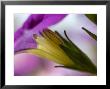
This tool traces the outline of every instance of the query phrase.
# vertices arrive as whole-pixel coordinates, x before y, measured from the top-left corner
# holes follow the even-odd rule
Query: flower
[[[74,63],[70,60],[69,60],[68,56],[66,56],[64,52],[60,47],[59,45],[64,43],[63,42],[59,37],[59,36],[54,33],[50,30],[48,29],[47,31],[47,29],[43,31],[44,32],[40,34],[42,34],[42,37],[38,36],[35,34],[34,33],[34,37],[37,43],[38,43],[38,47],[35,49],[34,49],[29,50],[25,51],[30,53],[39,55],[41,57],[55,61],[57,63],[68,66],[74,65]]]
[[[27,24],[27,26],[25,25],[24,27],[24,25],[19,29],[15,32],[15,52],[21,50],[29,48],[37,48],[38,45],[37,44],[33,38],[33,34],[37,34],[39,37],[39,31],[43,32],[42,31],[43,28],[47,28],[47,27],[51,29],[52,30],[56,30],[65,38],[62,33],[66,28],[66,32],[71,40],[73,42],[85,53],[87,54],[92,61],[93,62],[96,64],[96,41],[95,41],[88,36],[89,35],[82,31],[81,27],[86,27],[91,32],[96,34],[96,26],[88,19],[83,15],[79,14],[74,14],[64,15],[64,18],[62,14],[60,19],[58,21],[53,24],[52,23],[53,20],[55,15],[54,16],[50,15],[52,16],[47,15],[43,16],[43,20],[39,20],[40,16],[39,18],[40,15],[36,14],[34,14],[34,16],[32,15],[26,20],[24,24]],[[43,60],[39,60],[41,61],[50,67],[47,68],[45,66],[42,70],[41,68],[40,70],[45,72],[46,73],[46,71],[50,74],[45,74],[50,76],[53,70],[57,71],[60,70],[57,73],[58,75],[58,73],[63,75],[67,74],[67,75],[90,75],[88,74],[84,74],[83,72],[73,71],[75,70],[70,71],[70,74],[69,74],[68,69],[62,68],[57,68],[51,67],[56,65],[58,64],[48,63],[51,61]],[[47,19],[48,22],[49,20],[51,25],[48,25],[44,26],[44,22],[45,24]],[[16,56],[20,54],[15,54],[15,60],[17,60],[21,57]],[[35,56],[33,55],[30,56],[30,58],[32,59],[31,61],[30,59],[30,63],[34,64],[31,62],[32,60],[33,62],[33,57],[31,57],[31,56]],[[36,58],[36,63],[37,61],[41,58]],[[52,70],[51,72],[47,71],[48,68],[50,69],[48,70]],[[22,73],[24,72],[22,72],[21,72],[21,75],[27,75]],[[32,26],[31,26],[32,24],[30,23],[36,23]],[[30,55],[26,53],[25,53],[28,57]],[[17,63],[19,62],[15,62],[15,65],[19,64]],[[23,68],[20,67],[20,64],[18,67],[22,68],[20,69],[22,70]],[[36,66],[35,68],[34,66],[33,69],[36,69],[37,72]],[[28,68],[26,69],[25,68],[24,71],[27,70],[28,71]],[[55,73],[52,74],[52,75],[56,75],[56,74],[56,72]],[[25,60],[24,64],[27,64]],[[17,72],[16,70],[16,66],[15,69],[16,73]],[[63,70],[61,73],[61,69],[63,69]],[[66,72],[64,73],[63,73],[63,71]],[[78,33],[79,31],[80,33],[80,34]],[[48,19],[51,18],[50,20]],[[35,19],[34,17],[35,15]],[[24,60],[23,58],[22,60]],[[63,66],[62,64],[61,66]],[[27,66],[29,67],[31,66]],[[45,75],[44,73],[43,75]],[[44,18],[45,17],[47,18]],[[40,21],[37,21],[38,20]],[[23,54],[24,56],[24,53]],[[28,63],[28,60],[27,61]],[[52,66],[49,66],[50,65]]]
[[[61,64],[61,66],[68,68],[74,69],[82,71],[84,71],[96,74],[97,70],[95,66],[91,61],[88,56],[84,53],[73,43],[72,42],[68,37],[66,33],[66,31],[64,31],[65,35],[66,36],[68,40],[64,39],[57,31],[56,33],[51,31],[52,30],[47,29],[42,32],[41,33],[42,36],[37,36],[35,33],[33,36],[37,43],[38,43],[38,47],[34,49],[31,49],[23,51],[22,52],[30,53],[38,56],[42,58],[50,60],[55,62],[59,64]]]

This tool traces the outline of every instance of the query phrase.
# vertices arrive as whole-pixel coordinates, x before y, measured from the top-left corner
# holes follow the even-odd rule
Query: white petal
[[[97,42],[88,35],[85,31],[80,28],[84,27],[88,29],[88,30],[95,34],[97,34],[97,26],[86,17],[85,15],[81,14],[70,14],[66,16],[63,20],[56,24],[50,27],[48,27],[54,31],[58,30],[57,31],[63,36],[64,36],[64,30],[66,30],[68,36],[71,40],[73,42],[84,52],[88,55],[95,65],[97,64],[97,60],[96,62],[97,56]]]

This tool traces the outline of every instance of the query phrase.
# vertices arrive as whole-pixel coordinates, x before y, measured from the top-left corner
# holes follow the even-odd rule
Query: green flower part
[[[40,57],[57,63],[61,65],[62,66],[57,66],[55,67],[60,67],[69,68],[75,70],[73,69],[77,70],[91,73],[95,74],[97,73],[97,69],[96,67],[85,53],[80,50],[68,37],[66,33],[66,31],[64,31],[64,33],[67,39],[63,38],[57,31],[54,32],[48,29],[44,30],[41,34],[41,36],[37,36],[35,33],[33,36],[38,45],[39,46],[35,49],[30,49],[24,50],[21,52],[29,53]]]
[[[82,29],[90,35],[93,39],[97,40],[97,36],[86,29],[87,28],[82,27]]]
[[[90,20],[96,24],[97,24],[97,14],[85,14]]]

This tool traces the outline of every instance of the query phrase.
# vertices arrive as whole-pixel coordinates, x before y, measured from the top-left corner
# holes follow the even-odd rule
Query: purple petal
[[[30,16],[29,17],[20,29],[17,30],[14,35],[14,46],[15,52],[23,49],[32,48],[36,48],[37,46],[33,38],[33,34],[39,34],[39,32],[41,32],[44,28],[48,28],[47,27],[55,24],[62,20],[66,15],[67,14],[33,14]]]
[[[26,75],[24,76],[28,75],[33,72],[37,71],[41,64],[40,62],[42,61],[37,57],[32,55],[31,55],[23,53],[24,54],[19,54],[15,55],[14,60],[14,75],[16,76],[23,75],[21,76]]]

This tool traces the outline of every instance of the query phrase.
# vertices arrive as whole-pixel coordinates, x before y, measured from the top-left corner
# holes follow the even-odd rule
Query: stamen
[[[67,35],[66,31],[64,29],[64,33],[65,35],[68,40],[68,41],[72,42],[71,41]]]
[[[92,33],[88,30],[86,28],[82,27],[83,30],[90,35],[93,39],[97,40],[97,36],[93,33]]]
[[[54,32],[53,32],[50,30],[49,29],[46,33],[51,40],[58,44],[62,44],[63,42],[61,38]]]
[[[37,34],[33,34],[33,36],[36,40],[38,36],[37,35]]]

